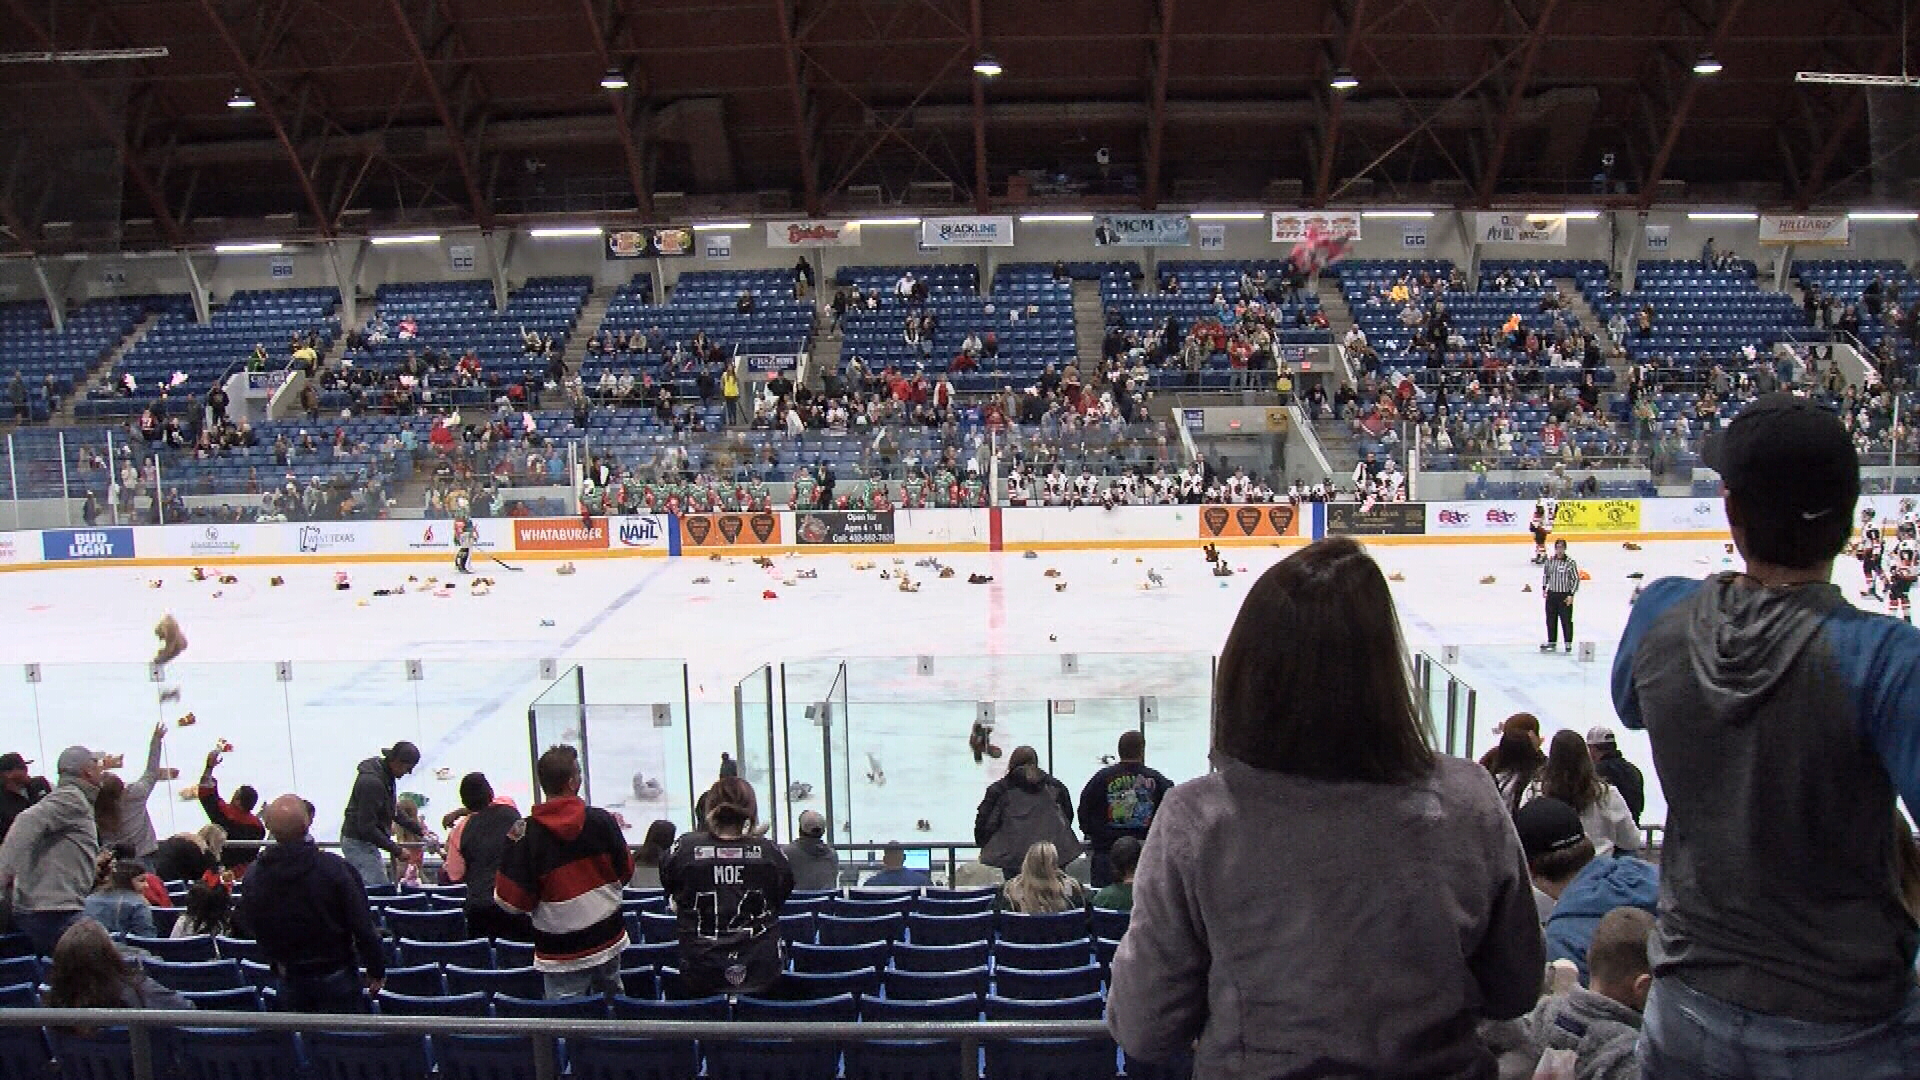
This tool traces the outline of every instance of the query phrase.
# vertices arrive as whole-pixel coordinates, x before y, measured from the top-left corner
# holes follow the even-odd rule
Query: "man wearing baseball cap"
[[[1644,777],[1640,770],[1619,752],[1615,733],[1605,725],[1597,725],[1590,728],[1586,735],[1586,742],[1596,773],[1604,780],[1620,792],[1630,811],[1634,822],[1638,824],[1644,811],[1645,797]]]
[[[358,765],[340,831],[341,854],[368,885],[388,884],[387,855],[400,862],[418,860],[421,852],[401,847],[392,836],[397,800],[397,780],[410,774],[421,759],[421,753],[414,743],[402,740],[383,750],[380,756],[366,759]]]
[[[1654,976],[1641,1045],[1646,1078],[1746,1074],[1749,1060],[1793,1060],[1794,1075],[1873,1080],[1914,1075],[1910,1047],[1920,1043],[1920,990],[1912,975],[1919,933],[1901,902],[1895,871],[1895,799],[1920,810],[1920,631],[1898,621],[1855,610],[1831,581],[1834,561],[1848,543],[1859,484],[1856,450],[1839,417],[1804,398],[1775,393],[1755,400],[1705,444],[1704,458],[1721,475],[1727,521],[1746,568],[1698,581],[1670,578],[1651,583],[1633,608],[1613,666],[1613,699],[1622,722],[1648,731],[1668,808],[1661,871],[1660,920],[1650,948]]]
[[[0,885],[11,889],[13,927],[29,936],[39,955],[48,956],[64,931],[81,916],[82,906],[96,879],[99,848],[94,806],[103,772],[98,756],[82,745],[63,749],[57,760],[58,785],[45,797],[19,814],[0,847]]]
[[[0,840],[4,837],[20,813],[37,802],[50,792],[51,787],[44,778],[31,776],[27,767],[33,763],[15,751],[0,755]]]

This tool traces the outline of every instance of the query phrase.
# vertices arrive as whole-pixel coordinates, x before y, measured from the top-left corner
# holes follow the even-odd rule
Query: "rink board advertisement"
[[[1431,535],[1460,535],[1465,536],[1526,535],[1533,503],[1523,501],[1470,501],[1426,503],[1426,534]]]
[[[770,513],[727,513],[682,515],[679,519],[682,550],[767,546],[783,543],[780,516]]]
[[[42,551],[45,562],[108,560],[135,558],[135,535],[132,527],[108,527],[104,528],[48,530],[42,533]]]
[[[1327,506],[1327,535],[1420,535],[1426,533],[1427,513],[1425,504],[1409,502],[1394,503],[1386,502],[1364,509],[1359,503],[1332,503]]]
[[[893,545],[896,541],[893,511],[805,511],[796,514],[795,541],[801,545]]]
[[[1201,539],[1227,539],[1265,537],[1275,538],[1300,536],[1300,514],[1293,505],[1281,504],[1211,505],[1197,507],[1197,525]]]
[[[610,547],[608,521],[603,517],[566,517],[562,518],[518,518],[513,520],[515,550],[521,552],[572,552],[606,550]]]
[[[671,538],[673,531],[672,519],[665,515],[629,515],[610,519],[609,528],[613,545],[618,549],[634,551],[666,551],[672,547]]]
[[[1658,533],[1679,532],[1726,533],[1727,527],[1721,500],[1717,498],[1669,498],[1640,500],[1639,531]]]
[[[1578,535],[1601,533],[1633,533],[1641,531],[1641,501],[1633,499],[1604,499],[1600,500],[1563,500],[1558,503],[1554,521],[1554,531],[1559,534]]]

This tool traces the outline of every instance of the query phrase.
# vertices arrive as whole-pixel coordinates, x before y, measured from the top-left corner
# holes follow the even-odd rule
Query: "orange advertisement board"
[[[1198,531],[1201,539],[1271,538],[1300,536],[1300,515],[1296,507],[1284,503],[1256,505],[1204,505],[1198,512]]]
[[[780,518],[776,513],[754,513],[687,514],[679,517],[683,549],[758,546],[782,543]]]
[[[609,532],[606,518],[561,517],[547,518],[514,519],[514,550],[525,552],[558,552],[604,550],[609,548]]]

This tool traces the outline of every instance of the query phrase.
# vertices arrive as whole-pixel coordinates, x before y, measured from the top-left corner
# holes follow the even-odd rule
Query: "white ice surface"
[[[425,563],[346,566],[352,589],[335,591],[332,564],[236,567],[237,585],[192,581],[184,568],[72,568],[0,573],[0,750],[19,748],[45,765],[69,742],[125,753],[132,776],[152,726],[192,709],[199,722],[168,735],[167,759],[189,784],[215,738],[236,744],[220,775],[228,786],[249,781],[269,795],[295,789],[320,807],[316,833],[333,836],[356,762],[401,737],[418,742],[426,759],[401,788],[428,794],[431,819],[455,804],[457,777],[478,768],[525,805],[530,788],[528,706],[545,689],[539,659],[586,665],[594,794],[642,828],[654,815],[684,820],[693,784],[710,782],[721,750],[735,747],[735,682],[770,663],[775,740],[768,754],[764,695],[748,691],[749,773],[766,792],[768,756],[786,778],[814,784],[813,807],[825,805],[822,732],[804,723],[803,706],[826,695],[840,658],[850,658],[847,702],[832,731],[833,785],[843,834],[863,841],[914,837],[918,818],[934,826],[920,839],[967,840],[980,791],[1005,761],[975,765],[964,744],[978,701],[995,701],[1002,747],[1033,742],[1075,792],[1138,715],[1140,694],[1158,698],[1148,758],[1178,781],[1205,768],[1206,673],[1255,574],[1288,551],[1269,547],[1225,553],[1248,573],[1217,580],[1194,549],[948,555],[952,579],[905,562],[923,590],[907,595],[877,575],[900,569],[885,554],[865,572],[847,555],[777,558],[771,571],[745,560],[583,560],[572,577],[533,561],[519,574],[482,564],[497,583],[490,595],[370,597],[373,589],[448,571]],[[1456,673],[1477,691],[1476,754],[1499,719],[1520,708],[1539,714],[1547,730],[1613,725],[1607,674],[1634,583],[1626,574],[1705,576],[1726,562],[1719,542],[1648,543],[1642,552],[1598,540],[1572,548],[1591,576],[1575,607],[1578,638],[1599,645],[1595,663],[1536,651],[1544,631],[1537,573],[1523,544],[1374,547],[1389,573],[1411,648],[1463,647]],[[161,706],[148,672],[155,621],[170,611],[181,621],[191,647],[167,672],[182,701]],[[201,825],[198,807],[159,791],[150,806],[162,834]],[[1649,775],[1648,823],[1665,817],[1645,738],[1622,730],[1622,750]],[[687,659],[693,716],[680,715],[678,667],[642,658]],[[665,799],[642,803],[630,791],[633,771],[661,780]],[[572,723],[572,711],[543,712],[543,743]],[[1046,747],[1046,698],[1074,703],[1055,717],[1053,746]],[[650,704],[674,701],[672,727],[654,727]],[[1166,577],[1165,589],[1140,590],[1149,565]],[[869,752],[884,765],[884,786],[867,780]],[[1080,658],[1080,674],[1061,674],[1061,653]],[[917,655],[934,655],[932,674],[918,674]],[[277,660],[292,662],[290,681],[276,679]],[[971,572],[993,574],[992,585],[967,584]],[[421,679],[408,680],[406,659],[421,661]],[[39,683],[26,679],[25,663],[41,663]],[[782,662],[791,717],[782,715]],[[802,566],[819,574],[785,585]]]

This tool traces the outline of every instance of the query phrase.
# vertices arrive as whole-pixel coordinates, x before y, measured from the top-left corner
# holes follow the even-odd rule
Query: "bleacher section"
[[[318,332],[324,349],[341,329],[335,313],[340,301],[338,290],[329,288],[236,292],[205,327],[194,323],[190,312],[176,308],[167,312],[140,343],[124,355],[111,374],[111,385],[94,389],[87,400],[75,404],[75,416],[81,419],[129,418],[152,404],[177,373],[187,376],[183,383],[168,390],[166,408],[170,415],[184,415],[196,408],[217,379],[244,365],[256,344],[264,345],[280,366],[286,364],[290,335]],[[122,379],[131,375],[135,385],[131,395],[121,392]]]
[[[1893,305],[1910,310],[1920,295],[1920,284],[1902,263],[1896,260],[1796,260],[1791,267],[1792,274],[1802,287],[1817,286],[1822,294],[1838,297],[1844,305],[1854,305],[1859,319],[1858,338],[1871,349],[1889,339],[1909,383],[1915,380],[1916,351],[1913,343],[1896,331],[1891,318]],[[1862,292],[1877,277],[1882,283],[1883,302],[1880,314],[1874,315],[1863,301]]]
[[[364,414],[349,418],[327,417],[317,424],[294,420],[266,421],[255,427],[259,445],[231,449],[216,457],[198,461],[186,452],[160,448],[160,480],[164,493],[176,489],[184,496],[247,494],[281,490],[291,480],[304,490],[311,480],[361,490],[377,473],[390,489],[413,475],[413,455],[395,448],[381,450],[381,441],[410,427],[423,447],[431,420]],[[275,441],[283,435],[295,448],[287,466],[275,464]],[[298,449],[302,437],[310,432],[319,446],[311,452]],[[351,447],[337,450],[334,443],[337,432],[344,432]],[[323,516],[330,519],[338,516],[331,506]],[[362,509],[359,516],[373,516],[369,510]]]
[[[42,422],[84,381],[89,371],[125,340],[143,318],[153,312],[189,309],[189,300],[185,296],[96,299],[65,315],[65,329],[54,331],[44,303],[22,302],[0,305],[0,407],[10,419],[15,413],[10,391],[13,376],[19,373],[26,386],[31,421]]]
[[[506,311],[496,313],[491,283],[469,281],[382,285],[376,292],[376,319],[384,323],[389,339],[352,352],[351,362],[383,372],[396,371],[409,353],[417,354],[430,347],[458,358],[471,349],[480,362],[484,379],[494,385],[515,382],[540,384],[549,359],[526,352],[522,332],[551,336],[555,353],[563,352],[576,326],[592,282],[588,277],[530,278],[523,287],[511,293]],[[497,394],[488,387],[451,391],[450,400],[455,404],[485,403]],[[415,338],[403,339],[397,335],[400,322],[410,317],[419,324]],[[345,403],[346,394],[337,392],[322,399],[323,406],[334,409]]]
[[[1663,365],[1701,372],[1726,362],[1748,345],[1763,353],[1808,323],[1798,305],[1787,294],[1762,292],[1754,280],[1754,264],[1737,260],[1729,270],[1709,270],[1697,261],[1641,261],[1633,291],[1594,305],[1603,319],[1618,313],[1626,318],[1630,328],[1621,344],[1636,363],[1657,357]],[[1650,335],[1640,333],[1636,315],[1643,306],[1652,306],[1654,317]]]
[[[1140,271],[1131,264],[1108,265],[1098,278],[1108,326],[1143,334],[1175,318],[1184,332],[1201,319],[1216,319],[1230,329],[1237,318],[1232,309],[1237,300],[1240,275],[1264,272],[1273,282],[1284,280],[1287,264],[1284,260],[1187,261],[1173,260],[1160,263],[1161,278],[1176,277],[1181,285],[1178,293],[1136,292]],[[1333,340],[1329,331],[1301,325],[1304,317],[1320,311],[1319,298],[1309,291],[1302,291],[1296,301],[1272,306],[1277,326],[1273,338],[1277,350],[1289,345],[1326,344]],[[1213,352],[1195,382],[1179,370],[1154,370],[1149,373],[1149,388],[1223,390],[1232,388],[1234,375],[1226,352]],[[1212,297],[1216,288],[1223,294],[1225,305],[1214,304]]]
[[[720,346],[729,358],[736,352],[798,353],[805,349],[812,338],[813,308],[810,302],[795,300],[792,272],[784,270],[691,272],[680,276],[666,305],[652,304],[653,283],[649,274],[638,274],[614,294],[601,325],[602,332],[623,336],[637,331],[647,337],[645,351],[607,355],[589,353],[579,373],[590,390],[605,372],[645,375],[674,384],[676,397],[682,400],[695,396],[694,370],[686,365],[666,371],[669,345],[686,345],[696,333],[704,331],[709,341]],[[754,310],[746,314],[738,310],[738,299],[743,291],[754,296]]]
[[[858,357],[870,372],[892,367],[907,373],[924,366],[930,373],[947,372],[969,333],[993,337],[997,352],[976,357],[977,370],[952,372],[949,379],[960,394],[986,392],[1009,386],[1020,389],[1035,382],[1049,363],[1058,369],[1074,365],[1076,352],[1071,281],[1054,281],[1050,264],[1014,263],[1000,266],[990,293],[982,297],[977,290],[977,270],[971,266],[888,267],[849,267],[841,269],[835,281],[878,293],[878,310],[868,311],[863,304],[850,307],[843,320],[842,365]],[[907,316],[923,310],[899,298],[894,285],[907,271],[928,285],[924,310],[935,315],[938,328],[922,350],[907,343],[904,332]]]

